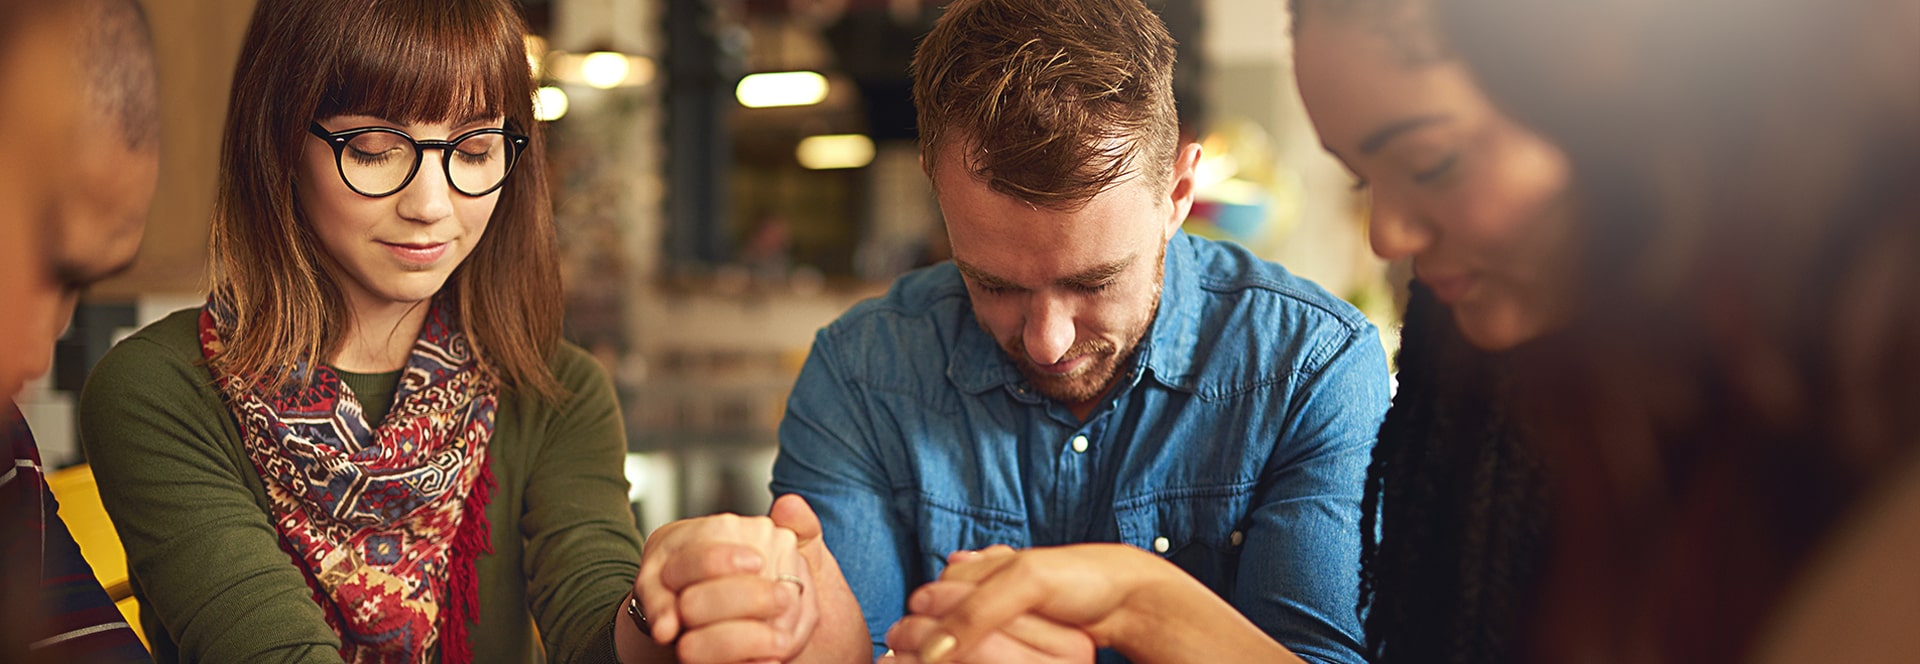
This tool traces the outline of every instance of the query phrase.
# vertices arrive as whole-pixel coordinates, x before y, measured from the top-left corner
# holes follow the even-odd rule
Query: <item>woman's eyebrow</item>
[[[1433,114],[1409,118],[1394,122],[1374,132],[1361,142],[1359,147],[1361,154],[1366,155],[1378,152],[1394,139],[1407,133],[1425,126],[1450,121],[1452,116],[1443,114]]]

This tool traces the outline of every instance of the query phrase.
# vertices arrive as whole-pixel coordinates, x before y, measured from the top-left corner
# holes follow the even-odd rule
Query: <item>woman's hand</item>
[[[658,529],[648,538],[634,591],[651,623],[651,638],[663,645],[672,644],[681,663],[791,661],[806,645],[820,616],[812,588],[812,566],[798,553],[802,544],[792,530],[778,526],[771,518],[725,514],[678,521]]]
[[[1022,614],[1013,618],[988,635],[963,659],[946,660],[987,663],[1030,663],[1085,664],[1093,661],[1096,651],[1092,638],[1082,629],[1064,625],[1030,614]],[[882,664],[921,664],[920,653],[941,634],[940,621],[979,589],[975,584],[961,581],[940,581],[924,587],[910,598],[909,608],[912,613],[898,621],[888,632],[886,641],[891,653],[880,660]],[[1014,556],[1012,549],[1000,545],[981,553],[986,557]],[[950,563],[981,558],[976,552],[957,552],[949,557]]]
[[[917,646],[917,659],[924,664],[944,664],[957,661],[1002,661],[982,658],[1000,640],[1050,639],[1056,627],[1081,630],[1094,647],[1115,649],[1135,662],[1281,663],[1301,661],[1208,588],[1166,560],[1132,546],[1100,543],[1020,550],[997,546],[978,552],[955,552],[940,580],[918,589],[908,602],[915,616],[929,616],[934,624],[902,627],[899,644]],[[1040,651],[1064,654],[1063,641],[1050,641]]]
[[[1090,661],[1093,647],[1109,647],[1129,633],[1128,624],[1137,618],[1132,598],[1161,571],[1180,572],[1164,561],[1136,548],[1115,544],[1084,544],[1017,551],[1001,545],[978,552],[955,552],[940,580],[919,588],[908,601],[912,614],[889,633],[889,644],[898,654],[911,652],[927,664],[961,661],[1002,661],[1011,654],[1046,655],[1040,659],[1067,658]],[[1061,635],[1068,630],[1079,633],[1084,645]],[[897,654],[901,662],[914,661]]]

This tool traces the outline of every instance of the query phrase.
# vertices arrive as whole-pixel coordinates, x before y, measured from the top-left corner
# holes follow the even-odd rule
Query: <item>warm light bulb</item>
[[[814,170],[860,168],[872,163],[875,153],[874,143],[867,136],[856,134],[810,136],[802,140],[796,150],[796,157],[803,167]]]
[[[736,97],[742,105],[751,108],[813,105],[826,99],[829,89],[827,79],[819,73],[810,71],[795,71],[752,74],[743,78],[736,86]]]
[[[549,122],[557,120],[565,116],[569,109],[570,102],[566,94],[562,89],[552,86],[548,86],[537,89],[534,107],[535,119],[544,122]]]
[[[580,63],[580,77],[590,86],[602,89],[609,89],[621,85],[627,78],[630,66],[627,56],[620,53],[602,51],[587,54]]]

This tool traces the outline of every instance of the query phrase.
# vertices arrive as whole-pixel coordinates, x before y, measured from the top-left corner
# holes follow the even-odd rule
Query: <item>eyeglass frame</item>
[[[334,152],[337,172],[343,184],[357,194],[372,198],[383,198],[402,192],[417,175],[427,149],[439,149],[443,152],[442,167],[450,189],[465,196],[477,198],[491,194],[504,186],[517,165],[519,158],[529,145],[530,138],[501,127],[488,127],[472,130],[446,140],[419,140],[398,129],[376,126],[360,127],[331,132],[315,121],[310,123],[309,133],[327,143]],[[396,135],[408,141],[414,147],[414,159],[405,178],[392,191],[376,194],[367,192],[354,185],[344,172],[343,151],[352,139],[368,133],[386,133]],[[460,143],[476,135],[499,134],[508,139],[508,165],[499,182],[481,193],[470,193],[463,190],[454,181],[447,153]]]

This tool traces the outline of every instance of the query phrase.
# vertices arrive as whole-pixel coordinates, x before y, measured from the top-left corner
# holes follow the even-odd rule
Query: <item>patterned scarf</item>
[[[402,374],[390,413],[379,426],[370,426],[357,399],[331,367],[296,364],[287,387],[274,395],[259,387],[249,388],[243,376],[213,375],[242,430],[244,446],[268,490],[273,521],[284,548],[303,569],[328,622],[342,640],[341,656],[348,662],[425,662],[437,645],[442,662],[471,662],[468,625],[478,621],[474,558],[492,550],[485,510],[494,482],[486,459],[497,405],[496,387],[478,367],[463,333],[453,328],[438,300],[432,306]],[[200,316],[199,332],[203,355],[212,359],[222,348],[221,333],[233,330],[226,305],[212,298]]]

